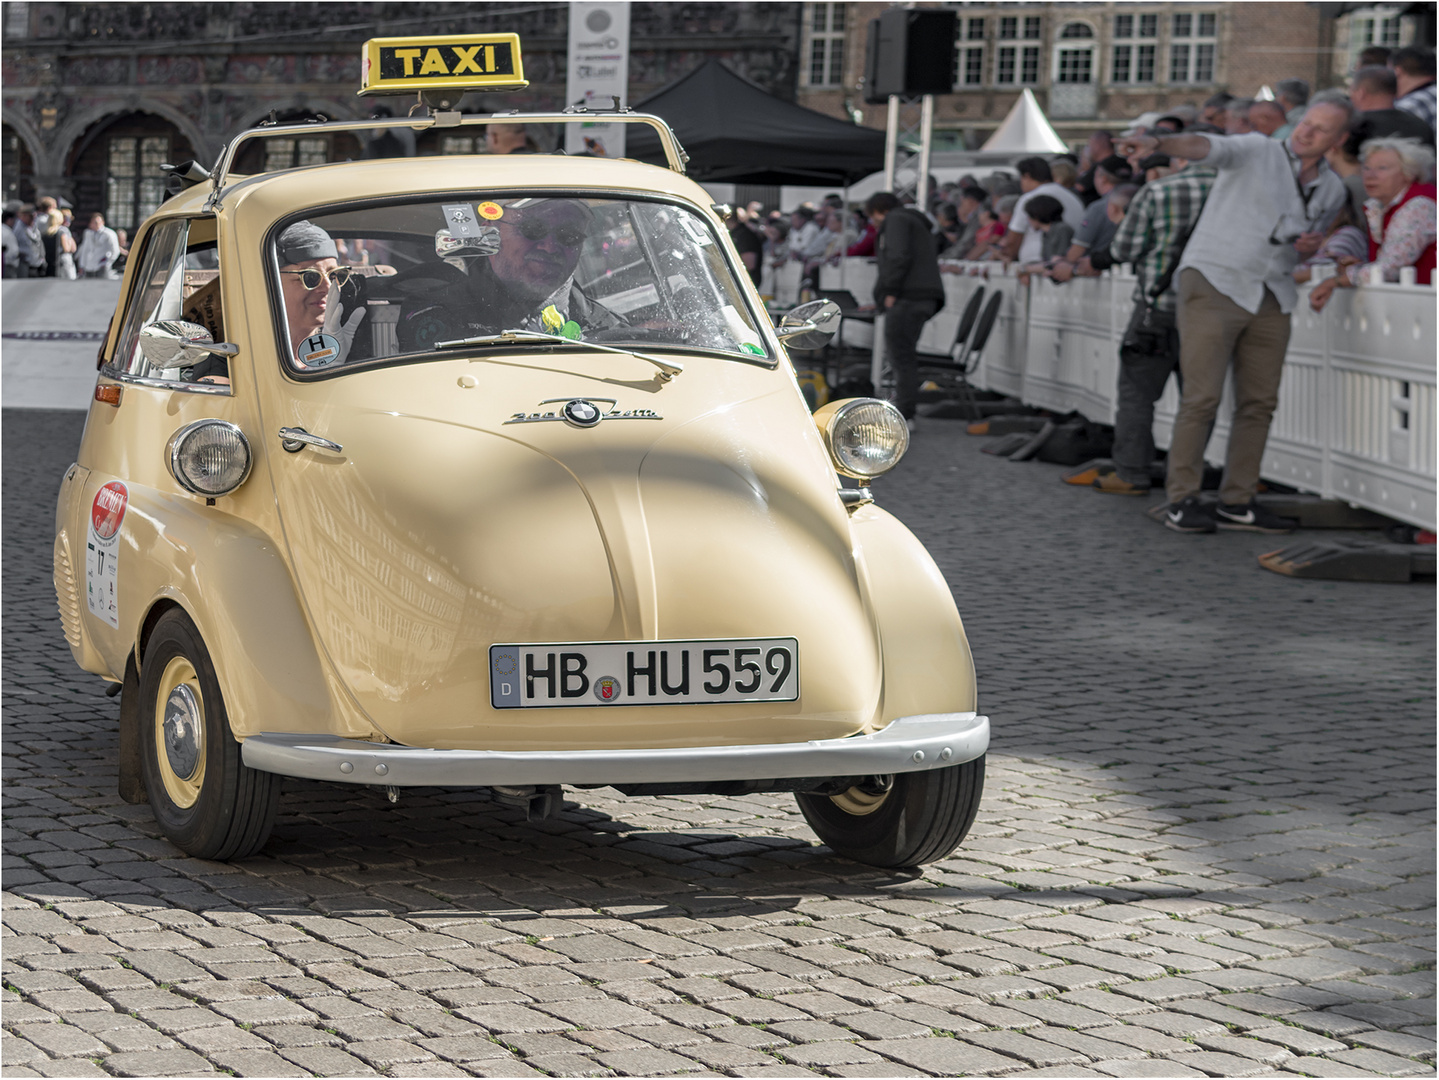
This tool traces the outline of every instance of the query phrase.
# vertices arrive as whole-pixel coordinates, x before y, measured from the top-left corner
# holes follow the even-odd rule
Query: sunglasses
[[[580,246],[585,240],[587,233],[582,227],[575,225],[561,225],[552,227],[538,217],[520,221],[516,229],[527,241],[538,242],[552,234],[563,247],[574,248]]]
[[[319,287],[322,282],[328,281],[332,287],[343,287],[353,276],[354,271],[348,267],[339,267],[326,271],[315,268],[310,268],[298,271],[279,271],[283,274],[289,274],[299,276],[301,284],[305,290],[310,291]]]

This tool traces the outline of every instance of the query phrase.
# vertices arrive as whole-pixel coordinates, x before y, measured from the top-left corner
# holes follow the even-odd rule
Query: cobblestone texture
[[[558,820],[534,826],[480,792],[407,790],[393,807],[380,791],[290,781],[273,841],[260,856],[229,866],[187,858],[162,839],[147,807],[125,805],[115,792],[116,701],[74,665],[62,640],[49,576],[54,492],[79,438],[77,413],[4,413],[4,1060],[7,1076],[358,1075],[1100,1076],[1433,1075],[1435,1065],[1434,594],[1432,587],[1302,582],[1265,574],[1254,559],[1277,541],[1243,534],[1181,537],[1153,526],[1133,503],[1058,485],[1056,467],[986,458],[955,423],[927,422],[898,474],[875,485],[882,504],[906,521],[937,556],[965,617],[994,734],[983,806],[969,841],[951,857],[916,874],[885,874],[831,857],[786,797],[623,799],[608,791],[574,792]]]

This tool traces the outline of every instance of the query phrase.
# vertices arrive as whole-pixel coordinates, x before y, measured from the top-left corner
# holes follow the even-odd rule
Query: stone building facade
[[[377,99],[359,98],[361,45],[372,36],[516,31],[521,37],[528,89],[514,94],[469,95],[465,110],[552,109],[564,106],[569,4],[554,2],[509,6],[462,3],[3,3],[3,69],[0,73],[4,198],[29,200],[46,193],[69,199],[80,213],[102,209],[112,225],[132,229],[164,196],[158,164],[193,158],[208,166],[232,136],[272,115],[281,121],[372,116]],[[715,57],[783,99],[795,100],[801,3],[651,3],[635,2],[631,10],[630,101],[635,101]],[[267,141],[239,171],[345,157],[359,152],[359,139],[318,128],[311,138]],[[467,152],[466,139],[429,132],[420,137],[417,153]],[[398,99],[381,100],[391,110],[408,107]]]
[[[1248,97],[1284,78],[1299,77],[1318,88],[1342,84],[1358,50],[1368,43],[1407,44],[1415,37],[1419,20],[1402,5],[1351,10],[1334,17],[1335,4],[1242,2],[1006,3],[952,4],[958,14],[955,92],[935,99],[936,145],[975,148],[1000,124],[1024,88],[1031,88],[1061,137],[1077,143],[1098,127],[1114,129],[1143,113],[1189,102],[1199,104],[1220,90]],[[855,117],[872,126],[884,126],[885,106],[864,104],[862,87],[868,22],[890,5],[883,3],[804,3],[798,102],[833,115]]]

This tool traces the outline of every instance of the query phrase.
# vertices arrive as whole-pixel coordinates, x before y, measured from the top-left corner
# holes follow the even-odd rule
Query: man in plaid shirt
[[[1162,394],[1171,372],[1179,377],[1179,344],[1175,314],[1177,306],[1172,270],[1203,208],[1217,173],[1215,168],[1170,157],[1171,174],[1144,186],[1134,197],[1109,246],[1108,256],[1097,251],[1090,261],[1096,271],[1116,263],[1134,263],[1138,279],[1130,325],[1134,327],[1152,305],[1160,314],[1149,318],[1156,331],[1141,338],[1149,347],[1122,347],[1113,451],[1114,472],[1103,471],[1091,481],[1094,488],[1112,494],[1147,495],[1151,489],[1150,467],[1155,455],[1152,429],[1155,403]],[[1149,295],[1167,274],[1171,282],[1156,298]]]

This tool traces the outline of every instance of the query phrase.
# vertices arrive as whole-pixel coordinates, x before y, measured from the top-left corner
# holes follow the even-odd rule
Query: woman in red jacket
[[[1343,266],[1336,277],[1323,282],[1311,292],[1310,305],[1316,311],[1323,309],[1335,287],[1350,287],[1368,279],[1364,272],[1378,265],[1385,281],[1398,281],[1400,268],[1414,266],[1418,284],[1432,284],[1436,252],[1436,188],[1431,181],[1435,153],[1414,139],[1382,138],[1368,141],[1361,148],[1362,172],[1367,199],[1365,209],[1369,230],[1369,263]]]

